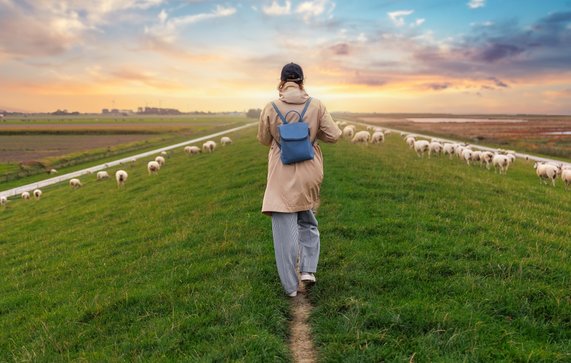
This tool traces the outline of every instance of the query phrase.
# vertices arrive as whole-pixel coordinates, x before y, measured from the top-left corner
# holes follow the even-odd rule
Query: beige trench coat
[[[312,209],[319,199],[320,188],[323,178],[323,158],[321,150],[318,144],[314,143],[315,158],[310,160],[288,165],[281,163],[280,155],[278,126],[282,124],[270,101],[264,108],[260,117],[257,137],[261,144],[269,146],[267,184],[263,201],[262,212],[269,215],[273,212],[280,212],[289,213],[308,210]],[[304,117],[309,126],[311,142],[319,140],[333,144],[342,134],[323,104],[313,97]],[[301,113],[309,96],[296,83],[287,82],[280,93],[280,98],[274,102],[284,116],[290,109]],[[297,122],[297,115],[291,113],[288,117],[288,121]]]

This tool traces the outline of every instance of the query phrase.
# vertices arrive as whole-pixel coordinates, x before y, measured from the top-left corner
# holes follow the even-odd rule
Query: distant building
[[[168,108],[146,107],[138,107],[138,111],[137,112],[138,114],[151,115],[178,115],[183,114],[177,109]]]

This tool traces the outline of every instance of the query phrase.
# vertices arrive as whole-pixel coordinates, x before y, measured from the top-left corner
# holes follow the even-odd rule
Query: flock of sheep
[[[489,170],[493,167],[495,171],[505,175],[516,159],[516,151],[499,149],[493,151],[479,149],[472,145],[448,142],[437,139],[425,140],[420,138],[416,135],[402,132],[401,135],[410,148],[414,150],[421,159],[426,152],[429,158],[433,155],[448,155],[450,159],[456,157],[470,165],[476,164],[485,167]],[[566,189],[571,185],[571,165],[557,162],[546,162],[538,161],[533,165],[541,184],[547,184],[550,179],[554,187],[557,178],[561,177]],[[350,139],[352,143],[363,143],[363,144],[384,142],[385,136],[390,134],[391,130],[368,126],[366,131],[357,131],[356,125],[351,125],[344,122],[337,122],[338,127],[342,130],[343,137]]]
[[[216,149],[217,144],[214,140],[209,140],[202,145],[202,149],[197,146],[188,146],[184,147],[184,152],[190,155],[200,154],[200,152],[211,153]],[[147,163],[147,170],[149,175],[155,175],[166,163],[165,157],[169,155],[166,151],[162,151],[160,156],[155,157],[155,159]],[[117,170],[115,173],[115,178],[118,188],[124,187],[128,177],[127,171],[123,170]],[[20,197],[25,200],[30,200],[32,194],[36,200],[40,200],[43,192],[39,189],[35,189],[32,193],[28,192],[23,192]],[[69,186],[73,189],[77,189],[83,186],[79,178],[73,178],[69,180]],[[96,181],[102,181],[110,178],[108,171],[99,171],[96,175]],[[232,143],[232,140],[228,137],[222,137],[220,143],[224,146]],[[0,199],[0,206],[5,207],[8,201],[6,197],[2,196]],[[52,174],[57,173],[57,170],[51,169],[49,173]],[[136,159],[131,159],[132,164],[136,163]]]

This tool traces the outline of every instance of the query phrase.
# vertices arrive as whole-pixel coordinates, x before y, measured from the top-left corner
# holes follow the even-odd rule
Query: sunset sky
[[[571,114],[571,0],[378,0],[374,1],[288,0],[201,1],[197,0],[0,0],[0,109],[35,112],[65,108],[71,111],[98,112],[103,108],[135,109],[139,106],[170,107],[186,111],[195,110],[228,111],[262,107],[277,94],[276,88],[282,65],[292,61],[302,65],[306,76],[306,88],[310,94],[323,100],[330,111],[377,112],[520,113]]]

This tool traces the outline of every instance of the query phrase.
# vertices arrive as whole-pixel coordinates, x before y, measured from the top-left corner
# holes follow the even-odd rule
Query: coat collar
[[[293,82],[286,82],[282,89],[280,90],[279,95],[279,99],[285,103],[294,104],[302,104],[306,102],[309,97],[306,91],[301,89],[297,83]]]

